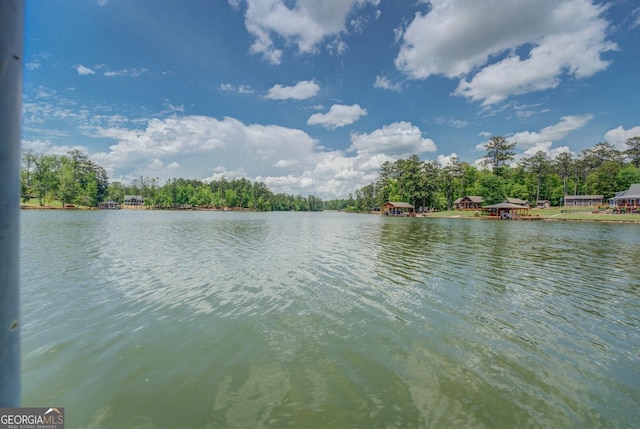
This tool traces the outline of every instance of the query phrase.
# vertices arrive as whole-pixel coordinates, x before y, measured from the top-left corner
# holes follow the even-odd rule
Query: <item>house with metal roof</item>
[[[625,191],[617,192],[613,197],[609,199],[609,207],[625,208],[626,211],[636,212],[640,207],[640,184],[631,184],[629,189]]]
[[[529,201],[520,199],[518,198],[507,198],[502,202],[506,203],[518,205],[524,207],[529,207],[530,205]]]
[[[456,199],[453,203],[454,209],[459,210],[476,210],[481,208],[481,205],[484,201],[483,197],[479,196],[467,196]]]
[[[383,204],[381,208],[381,214],[384,216],[406,216],[415,217],[415,207],[409,203],[399,202],[388,202]]]

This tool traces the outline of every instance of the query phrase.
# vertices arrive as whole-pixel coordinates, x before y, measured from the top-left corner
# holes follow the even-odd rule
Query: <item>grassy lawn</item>
[[[579,209],[575,209],[559,207],[553,207],[545,209],[531,209],[529,214],[533,216],[538,216],[543,219],[566,220],[595,221],[618,222],[640,222],[640,214],[623,214],[601,213],[592,213],[592,211],[585,208]],[[438,217],[473,218],[478,217],[474,210],[462,211],[449,210],[445,211],[435,212],[421,215],[427,217]],[[485,218],[481,214],[480,218]]]
[[[21,207],[22,206],[33,207],[41,207],[38,199],[36,198],[32,198],[25,202],[21,198],[20,202]],[[43,207],[58,208],[62,208],[62,204],[61,201],[55,200],[43,200]]]
[[[20,203],[21,207],[32,208],[47,208],[62,209],[62,202],[54,199],[50,200],[43,200],[43,205],[41,206],[37,198],[32,198],[25,202],[21,198]],[[87,207],[75,205],[74,209],[75,208],[87,208]]]

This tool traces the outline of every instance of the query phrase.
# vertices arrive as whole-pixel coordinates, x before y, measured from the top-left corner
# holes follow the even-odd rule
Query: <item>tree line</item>
[[[108,190],[108,199],[122,203],[125,195],[139,195],[143,197],[145,205],[150,207],[167,209],[189,207],[214,208],[232,207],[262,211],[319,211],[323,209],[323,203],[321,199],[311,195],[307,197],[299,195],[290,195],[282,193],[275,194],[262,182],[253,182],[244,178],[228,180],[224,178],[208,182],[192,179],[175,178],[167,181],[164,185],[160,186],[157,178],[139,177],[128,186],[116,181],[110,184]]]
[[[640,136],[626,140],[627,150],[620,151],[608,143],[598,143],[594,146],[583,150],[577,156],[565,151],[553,158],[541,150],[531,156],[523,158],[514,163],[516,142],[509,142],[504,136],[494,136],[488,142],[483,162],[478,166],[463,162],[453,157],[445,168],[435,161],[421,161],[416,154],[408,158],[382,164],[377,180],[359,189],[346,200],[335,200],[327,203],[341,205],[347,210],[364,212],[379,207],[387,201],[407,202],[422,210],[451,210],[454,200],[466,196],[481,196],[488,205],[502,202],[506,197],[519,198],[534,203],[541,200],[549,200],[552,205],[561,205],[565,195],[603,195],[606,201],[618,191],[626,190],[632,183],[640,183]]]
[[[105,169],[92,161],[82,151],[73,150],[64,155],[50,155],[28,151],[23,154],[21,174],[21,194],[25,202],[33,198],[37,199],[40,207],[55,200],[60,201],[63,206],[73,205],[89,207],[95,207],[101,202],[111,200],[123,204],[125,195],[141,195],[144,199],[144,204],[149,207],[168,209],[190,207],[202,207],[217,208],[230,207],[264,211],[318,211],[324,209],[323,200],[314,196],[289,195],[282,193],[275,194],[263,182],[252,182],[244,178],[229,180],[224,178],[206,183],[199,180],[171,179],[161,186],[157,178],[141,177],[134,180],[128,186],[116,180],[110,183]]]
[[[208,182],[178,178],[169,180],[162,186],[157,178],[140,177],[127,184],[116,181],[110,183],[106,170],[90,160],[82,151],[73,150],[64,155],[47,155],[28,151],[23,154],[21,185],[24,200],[36,198],[40,205],[55,200],[61,201],[64,206],[70,204],[93,207],[104,201],[112,200],[123,204],[125,195],[142,195],[146,206],[157,208],[209,207],[213,208],[232,207],[262,211],[303,211],[342,210],[367,212],[389,201],[407,202],[425,210],[449,210],[456,199],[469,195],[481,196],[487,204],[499,203],[509,196],[529,201],[549,200],[552,205],[560,205],[565,195],[602,195],[606,199],[640,181],[640,136],[626,140],[627,150],[618,150],[608,143],[598,143],[576,155],[564,152],[552,158],[543,150],[514,162],[516,144],[501,136],[494,136],[489,140],[482,164],[477,166],[452,158],[445,168],[435,161],[423,161],[416,155],[382,164],[377,180],[357,190],[347,198],[324,201],[314,196],[275,194],[263,182],[253,182],[245,178],[228,180],[224,178]]]
[[[50,155],[39,153],[29,150],[24,153],[22,158],[21,181],[21,193],[25,202],[31,198],[37,198],[41,207],[46,202],[57,200],[61,201],[63,206],[72,204],[92,207],[103,201],[107,194],[109,185],[108,176],[105,169],[92,161],[81,150],[73,150],[64,155]]]

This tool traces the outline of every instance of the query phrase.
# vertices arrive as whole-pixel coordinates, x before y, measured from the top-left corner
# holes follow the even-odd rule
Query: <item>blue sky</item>
[[[585,0],[198,0],[39,0],[26,2],[23,148],[45,153],[63,153],[78,148],[107,170],[111,179],[127,183],[139,176],[158,177],[161,183],[173,176],[206,180],[243,177],[264,182],[274,191],[331,198],[343,197],[376,179],[380,164],[417,153],[421,159],[437,161],[445,166],[451,156],[475,164],[485,155],[483,146],[491,135],[504,135],[516,143],[517,159],[542,150],[553,156],[566,150],[575,154],[602,141],[624,150],[626,139],[640,134],[640,3],[636,0],[599,1]]]

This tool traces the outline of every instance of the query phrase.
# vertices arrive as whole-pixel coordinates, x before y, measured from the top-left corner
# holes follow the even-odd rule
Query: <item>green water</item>
[[[248,213],[123,211],[51,212],[22,212],[22,304],[23,406],[65,406],[67,428],[546,428],[638,427],[640,402],[640,226],[537,222],[495,222],[478,220],[389,218],[335,213]]]

